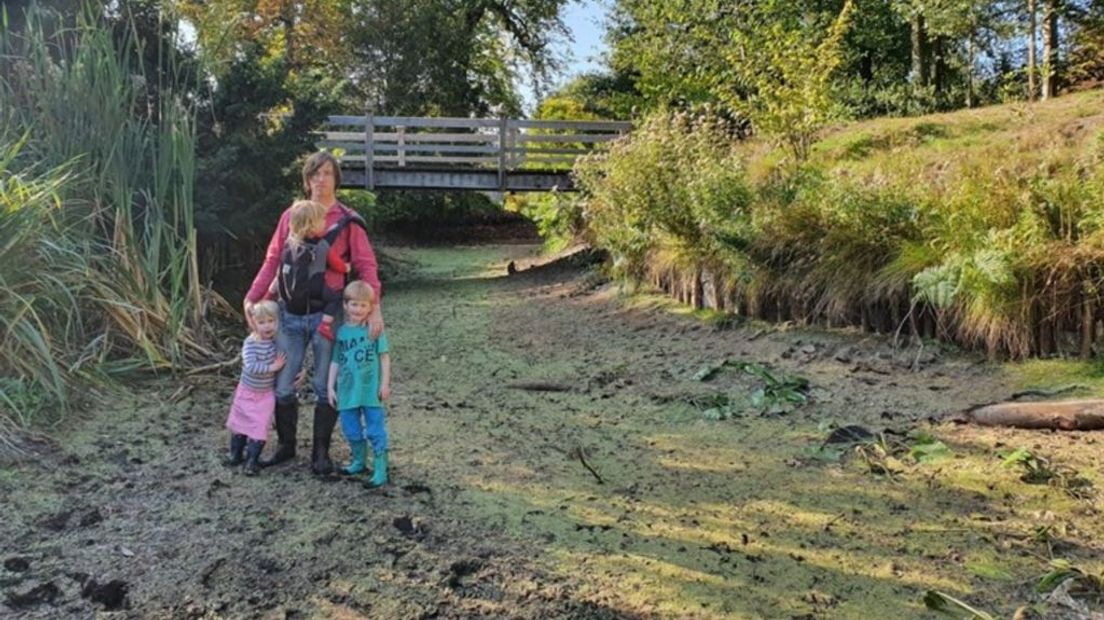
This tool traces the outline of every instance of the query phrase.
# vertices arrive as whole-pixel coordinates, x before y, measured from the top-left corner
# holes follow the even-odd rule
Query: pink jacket
[[[370,285],[376,293],[378,299],[382,299],[382,290],[378,275],[378,267],[374,252],[363,228],[354,224],[349,224],[338,236],[333,245],[339,256],[351,256],[351,263],[358,277]],[[289,208],[283,212],[267,249],[265,259],[244,299],[255,304],[265,297],[276,275],[289,231]],[[326,228],[335,225],[342,217],[355,212],[336,201],[326,213]],[[328,269],[325,274],[325,285],[340,292],[345,286],[344,275]]]

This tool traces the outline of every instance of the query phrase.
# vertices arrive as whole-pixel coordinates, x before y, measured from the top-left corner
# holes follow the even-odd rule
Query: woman
[[[314,360],[312,385],[317,399],[314,411],[311,466],[315,474],[324,475],[334,471],[329,452],[332,433],[338,416],[337,411],[329,405],[326,384],[333,343],[317,332],[323,316],[321,302],[316,312],[292,315],[282,304],[277,347],[287,355],[287,362],[277,375],[275,389],[276,404],[275,419],[278,443],[272,457],[261,462],[261,466],[271,466],[291,459],[295,456],[298,415],[298,402],[295,390],[295,381],[302,368],[308,346],[312,348]],[[335,157],[325,152],[317,152],[306,160],[302,173],[304,191],[311,200],[327,206],[326,228],[348,221],[357,214],[337,200],[336,189],[340,186],[341,168]],[[344,225],[332,246],[356,272],[356,278],[365,281],[374,289],[377,299],[383,299],[376,259],[363,225]],[[265,259],[245,297],[244,312],[252,330],[251,307],[266,296],[281,264],[281,259],[289,230],[289,209],[282,214],[267,250]],[[380,305],[376,304],[368,321],[372,338],[378,337],[384,326]],[[345,275],[327,270],[325,277],[326,287],[340,291],[345,287]]]

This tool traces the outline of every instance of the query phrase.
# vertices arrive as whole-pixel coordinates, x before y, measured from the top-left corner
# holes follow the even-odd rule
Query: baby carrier
[[[303,315],[322,311],[328,302],[340,297],[340,292],[327,289],[325,282],[325,275],[327,268],[327,258],[338,236],[348,224],[355,224],[366,229],[366,225],[360,216],[350,212],[344,216],[320,238],[307,238],[297,244],[285,243],[277,276],[278,291],[280,299],[285,305],[287,312],[297,315]],[[342,257],[348,263],[350,257]]]

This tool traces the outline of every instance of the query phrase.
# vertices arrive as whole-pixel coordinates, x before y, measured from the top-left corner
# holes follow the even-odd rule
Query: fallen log
[[[986,426],[1005,426],[1029,429],[1080,430],[1104,430],[1104,399],[1083,399],[1079,400],[1020,402],[1005,402],[980,406],[964,412],[961,421]]]

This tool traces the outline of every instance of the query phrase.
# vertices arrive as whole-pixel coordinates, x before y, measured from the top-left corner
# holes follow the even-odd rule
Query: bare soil
[[[1100,435],[961,426],[941,420],[972,405],[1003,400],[1024,386],[1016,372],[934,346],[895,348],[891,337],[763,324],[737,324],[687,313],[654,296],[632,295],[605,281],[583,255],[548,263],[531,245],[402,249],[397,262],[415,267],[389,286],[385,306],[395,365],[395,392],[389,413],[394,484],[381,491],[363,490],[358,479],[309,475],[310,404],[304,403],[297,462],[250,477],[222,466],[225,412],[236,376],[152,379],[56,433],[57,445],[37,457],[0,468],[0,617],[297,618],[924,618],[924,592],[939,590],[1003,617],[1043,599],[1033,588],[1057,557],[1088,571],[1104,572],[1100,487],[1104,461]],[[753,374],[728,366],[706,381],[700,372],[724,361],[753,363],[777,376],[808,378],[808,403],[783,412],[763,413],[744,398],[764,384]],[[1045,458],[1094,485],[1078,497],[1062,484],[1029,484],[997,454],[1021,446]],[[915,445],[920,430],[947,444],[944,458],[918,460],[899,450],[879,460],[878,445]],[[704,413],[726,398],[732,406],[720,421]],[[335,455],[347,459],[346,443],[335,433]],[[844,436],[864,440],[861,445],[826,443]],[[1092,592],[1080,596],[1089,608],[1101,609]],[[1037,385],[1062,384],[1058,375]],[[506,276],[510,260],[521,272]]]

